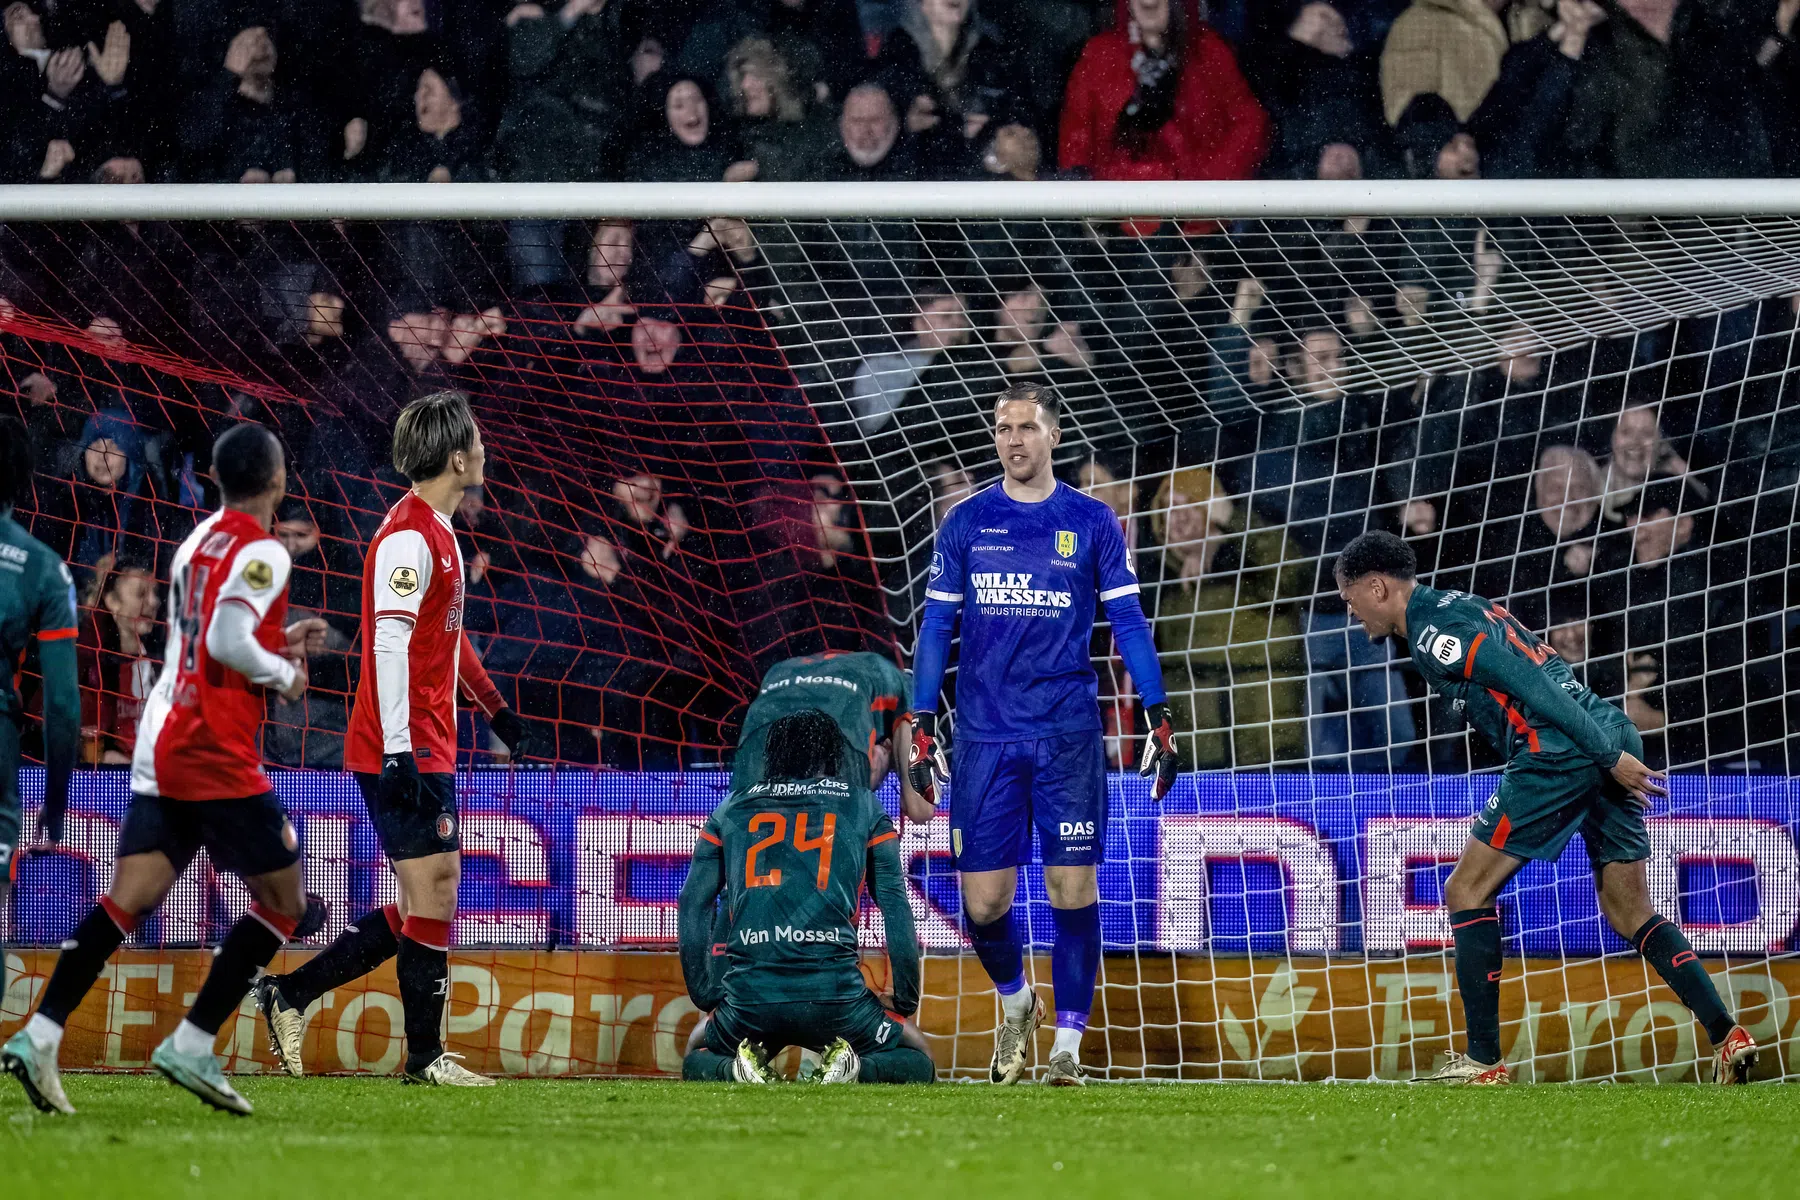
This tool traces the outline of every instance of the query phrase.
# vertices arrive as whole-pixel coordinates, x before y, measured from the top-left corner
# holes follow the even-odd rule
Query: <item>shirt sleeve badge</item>
[[[409,597],[419,589],[418,573],[413,567],[399,566],[393,570],[388,582],[390,589],[396,594],[402,597]]]
[[[252,559],[245,566],[242,572],[242,579],[252,590],[259,591],[268,589],[273,584],[273,571],[271,565],[259,559]]]

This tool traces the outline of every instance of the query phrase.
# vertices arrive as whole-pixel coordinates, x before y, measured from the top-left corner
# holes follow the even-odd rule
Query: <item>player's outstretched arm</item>
[[[884,822],[868,847],[865,874],[873,898],[882,913],[892,977],[892,997],[895,1011],[907,1018],[917,1011],[922,988],[921,953],[917,937],[904,868],[900,858],[898,834]]]
[[[718,1003],[711,965],[712,947],[711,942],[715,904],[724,882],[723,849],[710,821],[696,844],[689,870],[678,899],[678,945],[684,980],[690,999],[699,1010],[710,1012]]]

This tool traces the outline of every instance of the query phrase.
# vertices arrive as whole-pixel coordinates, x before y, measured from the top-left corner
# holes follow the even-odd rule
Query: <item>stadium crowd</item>
[[[154,675],[164,560],[209,499],[206,447],[227,419],[268,419],[288,438],[297,471],[278,530],[294,557],[293,603],[333,621],[333,649],[295,712],[274,701],[271,759],[335,766],[355,645],[361,546],[400,485],[383,461],[391,417],[410,396],[449,385],[471,392],[498,453],[489,492],[464,506],[470,627],[521,713],[560,721],[560,758],[636,769],[715,759],[730,742],[729,716],[771,660],[790,654],[909,640],[932,530],[949,505],[993,476],[986,409],[1006,381],[1047,379],[1068,401],[1065,478],[1109,501],[1128,531],[1193,764],[1441,771],[1469,765],[1456,719],[1348,623],[1329,576],[1329,557],[1365,527],[1405,532],[1435,581],[1503,600],[1639,723],[1656,762],[1775,773],[1800,768],[1783,682],[1799,638],[1790,597],[1800,400],[1788,376],[1796,307],[1784,299],[1557,352],[1502,338],[1482,368],[1367,384],[1350,366],[1413,331],[1474,321],[1549,251],[1524,222],[1347,220],[1254,224],[595,222],[13,225],[0,229],[0,360],[39,457],[33,530],[81,567],[90,759],[127,761],[137,701]],[[1800,169],[1794,0],[1362,0],[1195,4],[1188,0],[445,0],[41,0],[9,4],[0,67],[4,182],[580,181],[1786,176]],[[1135,727],[1121,666],[1097,643],[1119,762]]]

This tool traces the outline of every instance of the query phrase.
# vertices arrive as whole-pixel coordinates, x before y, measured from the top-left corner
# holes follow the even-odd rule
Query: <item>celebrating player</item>
[[[1454,1054],[1432,1079],[1471,1086],[1510,1083],[1499,1045],[1499,985],[1504,961],[1496,894],[1527,860],[1555,861],[1577,829],[1582,833],[1595,875],[1600,908],[1612,927],[1646,958],[1704,1026],[1715,1049],[1714,1078],[1718,1083],[1743,1084],[1757,1061],[1757,1047],[1747,1031],[1735,1023],[1680,928],[1654,911],[1647,884],[1648,839],[1643,813],[1654,796],[1665,796],[1664,777],[1641,762],[1642,740],[1629,718],[1576,680],[1565,662],[1502,608],[1476,596],[1417,584],[1414,552],[1394,534],[1376,531],[1360,535],[1337,558],[1334,570],[1340,594],[1370,639],[1401,637],[1431,690],[1446,697],[1507,761],[1498,791],[1479,814],[1464,852],[1443,888],[1456,949],[1456,972],[1467,1021],[1467,1053]]]
[[[952,839],[971,942],[1000,995],[1003,1014],[990,1071],[992,1083],[1016,1084],[1027,1065],[1043,1006],[1024,978],[1021,942],[1010,913],[1019,867],[1029,860],[1034,823],[1042,840],[1045,878],[1056,926],[1052,971],[1057,1027],[1046,1083],[1080,1086],[1079,1045],[1091,1008],[1101,949],[1097,880],[1107,825],[1106,763],[1096,677],[1088,655],[1097,604],[1104,605],[1121,656],[1147,707],[1149,730],[1140,773],[1155,776],[1154,798],[1164,797],[1179,769],[1159,662],[1139,601],[1137,579],[1116,517],[1106,505],[1056,481],[1051,455],[1060,440],[1060,400],[1046,384],[1022,383],[1002,391],[995,409],[995,441],[1005,477],[952,508],[936,538],[915,665],[915,727],[909,765],[912,786],[930,800],[950,773],[935,714],[959,610],[962,646],[957,694],[957,783],[951,794]]]
[[[935,1071],[921,1036],[905,1022],[918,1006],[921,984],[920,954],[894,827],[864,783],[839,776],[847,753],[837,719],[816,708],[781,716],[765,731],[766,778],[732,793],[707,819],[679,899],[678,922],[681,962],[691,1000],[712,1014],[697,1031],[683,1068],[685,1079],[772,1083],[769,1050],[796,1044],[823,1052],[813,1080],[825,1084],[859,1082],[929,1083]],[[865,879],[882,913],[894,982],[891,1010],[867,987],[858,964],[857,922]],[[714,903],[725,892],[730,928],[723,981],[716,981],[711,966]]]
[[[247,1116],[253,1108],[226,1080],[213,1048],[217,1032],[243,999],[256,972],[273,958],[306,913],[298,839],[261,765],[257,737],[265,708],[264,688],[295,700],[307,686],[302,646],[323,624],[315,619],[284,628],[290,556],[269,531],[287,483],[283,452],[275,436],[261,425],[243,424],[229,430],[214,444],[213,473],[225,504],[187,536],[171,562],[173,611],[162,672],[140,715],[131,775],[132,801],[119,835],[117,868],[111,889],[74,931],[44,989],[38,1009],[0,1055],[35,1105],[46,1112],[73,1113],[56,1069],[63,1028],[114,952],[164,896],[203,845],[215,866],[242,876],[254,899],[248,914],[231,927],[185,1020],[154,1051],[150,1061],[162,1074],[216,1108]]]
[[[743,719],[731,781],[733,792],[762,780],[766,772],[766,743],[771,727],[782,717],[809,709],[819,709],[833,718],[842,736],[846,756],[838,777],[877,790],[894,764],[894,747],[910,746],[909,683],[905,673],[891,660],[873,652],[806,655],[777,662],[765,675],[758,694]],[[929,822],[935,808],[911,788],[906,771],[900,774],[902,809],[911,820]]]
[[[40,832],[50,841],[60,841],[70,776],[78,752],[80,718],[76,658],[76,604],[70,572],[51,550],[26,532],[11,516],[16,503],[28,495],[33,468],[28,434],[16,417],[0,415],[0,580],[6,585],[0,588],[0,911],[4,909],[12,883],[12,856],[20,841],[22,809],[17,780],[21,704],[13,680],[22,667],[28,639],[35,635],[43,690],[45,796],[39,819]],[[4,956],[4,923],[0,921],[0,959]]]
[[[456,690],[459,683],[486,715],[496,736],[518,757],[526,751],[523,723],[502,701],[462,631],[463,562],[450,519],[467,490],[484,483],[485,451],[465,393],[444,390],[409,403],[397,419],[392,463],[414,486],[387,514],[365,557],[362,609],[362,672],[345,743],[345,767],[354,773],[376,833],[397,877],[399,902],[360,916],[327,948],[288,976],[265,976],[256,987],[257,1001],[268,1025],[271,1049],[289,1074],[300,1075],[306,1009],[316,998],[396,957],[408,1049],[404,1075],[409,1082],[453,1086],[490,1086],[493,1081],[465,1069],[443,1048],[440,1031],[448,987],[448,951],[460,877],[460,834],[455,790]]]

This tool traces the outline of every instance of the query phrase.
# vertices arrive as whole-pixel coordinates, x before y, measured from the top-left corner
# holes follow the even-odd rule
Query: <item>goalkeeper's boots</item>
[[[769,1061],[768,1051],[760,1045],[746,1039],[741,1041],[733,1061],[733,1077],[738,1083],[773,1084],[779,1082],[779,1075]]]
[[[460,1064],[461,1054],[442,1053],[424,1068],[415,1071],[408,1068],[404,1077],[405,1083],[432,1086],[465,1087],[486,1087],[495,1086],[495,1080],[468,1070]]]
[[[300,1010],[288,1004],[280,989],[278,977],[266,974],[257,981],[254,990],[255,1001],[265,1021],[271,1053],[278,1065],[291,1076],[300,1077],[304,1073],[301,1053],[305,1027],[305,1016]]]
[[[1087,1085],[1085,1075],[1074,1054],[1068,1051],[1060,1051],[1052,1054],[1046,1075],[1043,1080],[1044,1086],[1059,1087],[1078,1087]]]
[[[1012,1085],[1018,1083],[1030,1063],[1034,1048],[1035,1034],[1046,1013],[1042,999],[1034,994],[1033,1005],[1026,1015],[1018,1019],[1003,1016],[1001,1024],[997,1031],[995,1048],[990,1067],[990,1082],[997,1085]]]
[[[242,1116],[250,1115],[253,1110],[251,1103],[233,1089],[225,1077],[217,1056],[209,1050],[202,1054],[185,1054],[175,1050],[173,1034],[153,1050],[150,1063],[173,1083],[189,1091],[205,1103],[218,1110]]]
[[[844,1038],[838,1038],[828,1045],[819,1061],[813,1082],[820,1084],[853,1084],[859,1081],[860,1058]]]
[[[76,1111],[65,1095],[60,1079],[56,1047],[39,1045],[32,1040],[26,1029],[20,1029],[0,1050],[0,1067],[17,1079],[32,1104],[42,1112],[73,1115]]]
[[[1452,1052],[1443,1066],[1422,1082],[1449,1084],[1463,1086],[1503,1086],[1512,1082],[1509,1070],[1504,1063],[1483,1064],[1460,1052]]]
[[[1724,1085],[1740,1085],[1748,1083],[1750,1073],[1757,1063],[1759,1055],[1758,1047],[1749,1033],[1742,1026],[1734,1026],[1720,1047],[1714,1061],[1713,1082]]]

